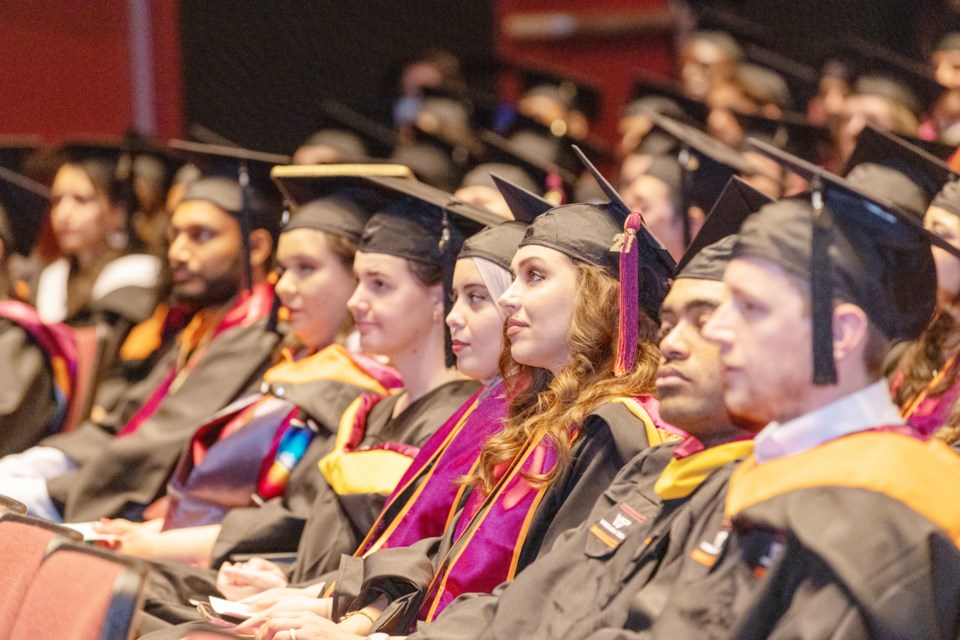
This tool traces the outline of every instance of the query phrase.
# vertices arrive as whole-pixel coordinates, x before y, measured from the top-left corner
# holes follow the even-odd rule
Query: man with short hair
[[[272,303],[272,287],[265,283],[279,221],[275,211],[251,189],[245,198],[237,180],[206,176],[191,185],[174,212],[171,222],[171,240],[168,254],[173,280],[173,298],[196,309],[191,322],[143,380],[127,389],[110,413],[98,421],[90,420],[73,431],[49,437],[25,453],[0,459],[0,494],[11,495],[27,503],[32,513],[53,520],[85,521],[106,517],[142,518],[144,510],[160,496],[178,455],[200,420],[225,406],[257,382],[273,357],[280,337],[266,327]],[[250,229],[247,244],[243,238],[243,229]],[[249,268],[251,289],[245,288]]]
[[[813,181],[822,185],[810,199],[785,200],[765,207],[745,221],[724,277],[731,294],[706,323],[703,334],[721,347],[727,409],[767,425],[756,437],[754,452],[732,475],[724,510],[727,522],[703,533],[688,554],[664,611],[653,622],[652,637],[796,638],[851,638],[956,637],[958,629],[960,514],[953,495],[960,478],[960,459],[940,442],[927,441],[903,422],[879,370],[891,341],[915,338],[932,315],[936,292],[930,235],[915,227],[894,205],[869,197],[841,179],[821,171]]]
[[[581,638],[601,627],[620,628],[626,624],[636,594],[648,588],[660,594],[671,581],[652,582],[675,563],[687,534],[700,512],[718,513],[733,462],[741,459],[751,450],[750,425],[729,414],[724,405],[719,349],[705,340],[700,332],[713,310],[723,301],[726,291],[720,279],[735,239],[725,235],[765,199],[740,180],[731,181],[704,227],[702,234],[680,262],[680,272],[660,308],[662,354],[656,382],[662,418],[690,435],[682,442],[653,448],[630,461],[599,500],[583,525],[566,533],[552,549],[491,594],[471,594],[457,599],[433,622],[422,627],[412,638],[459,640],[467,638]]]

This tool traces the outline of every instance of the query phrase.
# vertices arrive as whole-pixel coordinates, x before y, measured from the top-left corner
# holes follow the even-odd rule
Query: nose
[[[364,311],[368,310],[369,306],[362,292],[362,285],[358,285],[347,302],[347,307],[356,320]]]
[[[505,290],[498,300],[498,305],[510,316],[520,308],[520,298],[517,281],[515,278],[510,286]]]
[[[684,331],[693,330],[683,322],[680,322],[669,331],[661,340],[659,346],[664,359],[669,362],[672,361],[685,360],[689,355],[689,347],[682,334]]]
[[[451,330],[462,329],[465,325],[464,317],[461,311],[462,297],[459,297],[450,310],[445,319],[446,324]]]
[[[288,269],[282,272],[275,286],[275,291],[278,296],[285,305],[289,304],[289,303],[295,294],[296,288],[293,277]]]
[[[185,264],[189,261],[190,255],[187,244],[187,240],[184,236],[177,234],[172,240],[168,248],[168,260],[171,266]]]
[[[730,346],[733,341],[733,333],[731,324],[732,308],[732,301],[726,300],[712,312],[711,316],[701,331],[701,335],[707,340],[724,348]]]

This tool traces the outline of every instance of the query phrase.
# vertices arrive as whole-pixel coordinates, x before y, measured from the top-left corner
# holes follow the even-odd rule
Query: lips
[[[172,278],[175,284],[179,284],[190,281],[195,278],[194,274],[187,270],[180,269],[172,271]]]
[[[506,336],[512,336],[514,335],[524,328],[528,327],[529,325],[523,322],[513,318],[511,318],[506,321]]]
[[[658,370],[656,381],[657,387],[668,386],[689,382],[689,378],[674,367],[663,367]]]
[[[455,339],[451,341],[451,349],[455,354],[458,353],[470,345],[470,343],[460,340]]]

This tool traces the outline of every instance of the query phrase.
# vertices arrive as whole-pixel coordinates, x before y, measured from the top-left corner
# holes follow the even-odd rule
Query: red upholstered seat
[[[80,541],[80,535],[76,532],[45,521],[6,510],[0,513],[0,630],[7,630],[11,628],[22,603],[24,595],[33,579],[47,552],[49,546],[54,540],[67,538]]]
[[[33,640],[37,638],[61,638],[73,640],[125,640],[129,637],[132,619],[141,606],[147,573],[146,565],[139,561],[121,556],[105,550],[71,543],[61,543],[50,552],[37,571],[28,589],[11,631],[5,636],[11,640]]]

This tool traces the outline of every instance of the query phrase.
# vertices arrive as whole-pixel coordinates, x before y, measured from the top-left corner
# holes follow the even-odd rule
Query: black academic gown
[[[563,533],[584,523],[597,501],[627,462],[650,446],[643,426],[638,418],[621,403],[609,403],[601,406],[588,416],[572,449],[570,463],[549,489],[534,514],[518,557],[517,574],[521,572],[543,553],[547,552]],[[463,542],[452,540],[457,523],[455,518],[443,536],[408,548],[388,549],[372,554],[366,558],[344,557],[341,563],[335,597],[335,615],[361,607],[376,599],[382,593],[388,593],[393,600],[374,629],[395,633],[404,632],[415,619],[425,592],[439,562]]]
[[[318,460],[331,451],[334,444],[333,439],[326,439],[325,444],[309,447],[307,455],[296,468],[288,483],[285,496],[267,502],[264,507],[233,510],[223,521],[223,527],[215,547],[215,555],[219,564],[233,553],[261,553],[296,552],[296,559],[289,571],[291,582],[305,582],[336,568],[341,555],[353,553],[382,509],[387,496],[366,494],[338,496],[317,468]],[[397,418],[391,418],[398,396],[388,397],[373,407],[367,417],[362,447],[391,441],[419,447],[465,402],[477,391],[479,384],[473,381],[455,381],[440,386],[412,403]],[[215,585],[217,571],[170,563],[155,563],[156,570],[146,604],[147,613],[169,623],[179,623],[200,619],[195,608],[187,605],[189,599],[219,594]],[[155,637],[180,637],[179,632],[171,631]]]
[[[639,634],[608,634],[601,638],[762,638],[847,639],[956,638],[960,627],[960,552],[957,547],[960,529],[954,495],[960,460],[943,445],[926,445],[896,433],[851,435],[810,451],[780,459],[779,477],[788,477],[792,465],[806,484],[761,482],[766,498],[732,512],[732,524],[719,524],[713,532],[704,531],[695,550],[686,556],[667,605],[650,630]],[[733,475],[730,487],[732,504],[742,485],[744,476]],[[941,450],[927,456],[921,447],[932,446]],[[818,471],[816,481],[808,477],[811,470]],[[876,437],[887,440],[878,447]],[[841,440],[845,450],[834,447]]]
[[[58,406],[54,393],[55,389],[53,373],[42,347],[31,338],[29,331],[19,324],[6,318],[0,318],[0,360],[3,364],[3,381],[0,385],[0,457],[21,452],[36,444],[50,432],[53,421],[58,415]]]
[[[701,521],[722,513],[725,490],[733,464],[715,469],[691,495],[661,502],[652,489],[674,448],[668,445],[637,456],[607,491],[583,525],[565,535],[549,553],[541,557],[512,582],[499,586],[492,596],[468,595],[454,602],[434,623],[422,626],[412,638],[459,640],[468,638],[499,639],[518,637],[571,640],[585,638],[609,628],[620,629],[635,623],[635,618],[658,614],[671,588],[690,537]],[[624,538],[619,542],[608,532],[617,523]]]
[[[119,437],[114,436],[134,411],[165,376],[176,351],[172,349],[147,378],[131,388],[109,417],[100,424],[87,423],[73,432],[48,438],[40,444],[59,448],[79,464],[77,469],[47,482],[50,495],[67,521],[87,521],[105,517],[122,517],[140,521],[146,507],[163,494],[167,480],[184,446],[202,420],[244,394],[256,389],[263,374],[273,361],[280,337],[267,329],[267,319],[262,318],[248,325],[232,327],[216,337],[181,386],[163,399],[156,411],[131,434]]]

